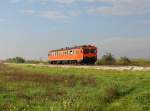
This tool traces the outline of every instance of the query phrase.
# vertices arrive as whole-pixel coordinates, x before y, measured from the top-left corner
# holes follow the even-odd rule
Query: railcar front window
[[[84,53],[86,54],[90,52],[90,50],[88,49],[84,49]]]
[[[96,53],[96,50],[91,50],[91,53]]]
[[[94,49],[84,49],[84,53],[86,54],[91,53],[96,53],[96,50]]]

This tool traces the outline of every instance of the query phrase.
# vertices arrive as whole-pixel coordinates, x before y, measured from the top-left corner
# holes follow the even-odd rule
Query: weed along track
[[[150,75],[150,71],[135,71],[125,70],[123,71],[94,69],[88,68],[82,68],[66,67],[68,68],[60,67],[42,67],[30,65],[0,64],[0,111],[24,111],[22,110],[29,111],[149,111],[150,109],[149,102],[150,104]]]

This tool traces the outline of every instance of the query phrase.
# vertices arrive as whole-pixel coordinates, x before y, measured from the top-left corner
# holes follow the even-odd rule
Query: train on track
[[[82,46],[68,47],[55,50],[50,50],[48,54],[48,59],[50,64],[95,64],[95,63],[97,60],[97,47],[96,47],[92,45],[80,45]]]

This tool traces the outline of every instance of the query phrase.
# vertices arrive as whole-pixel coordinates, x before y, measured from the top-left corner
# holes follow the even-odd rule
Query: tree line
[[[10,58],[6,59],[6,62],[11,63],[30,63],[35,64],[43,62],[44,61],[38,60],[26,60],[25,58],[21,57],[13,57],[15,58]]]
[[[97,63],[95,64],[100,65],[131,65],[132,61],[127,57],[126,56],[122,57],[118,58],[120,59],[115,59],[113,55],[110,53],[106,53],[108,54],[103,55],[101,59],[97,60]]]

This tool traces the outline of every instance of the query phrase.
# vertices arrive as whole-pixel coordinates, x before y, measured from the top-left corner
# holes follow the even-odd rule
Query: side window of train
[[[73,50],[70,50],[70,55],[74,54],[73,53]]]
[[[76,50],[76,54],[78,54],[78,50]]]
[[[68,55],[70,55],[70,51],[68,49],[67,54]]]
[[[57,52],[55,52],[55,56],[57,56]]]
[[[66,51],[66,55],[68,55],[68,51]]]
[[[64,50],[64,52],[64,57],[66,54]]]
[[[75,49],[74,51],[73,49],[73,54],[76,55]]]

